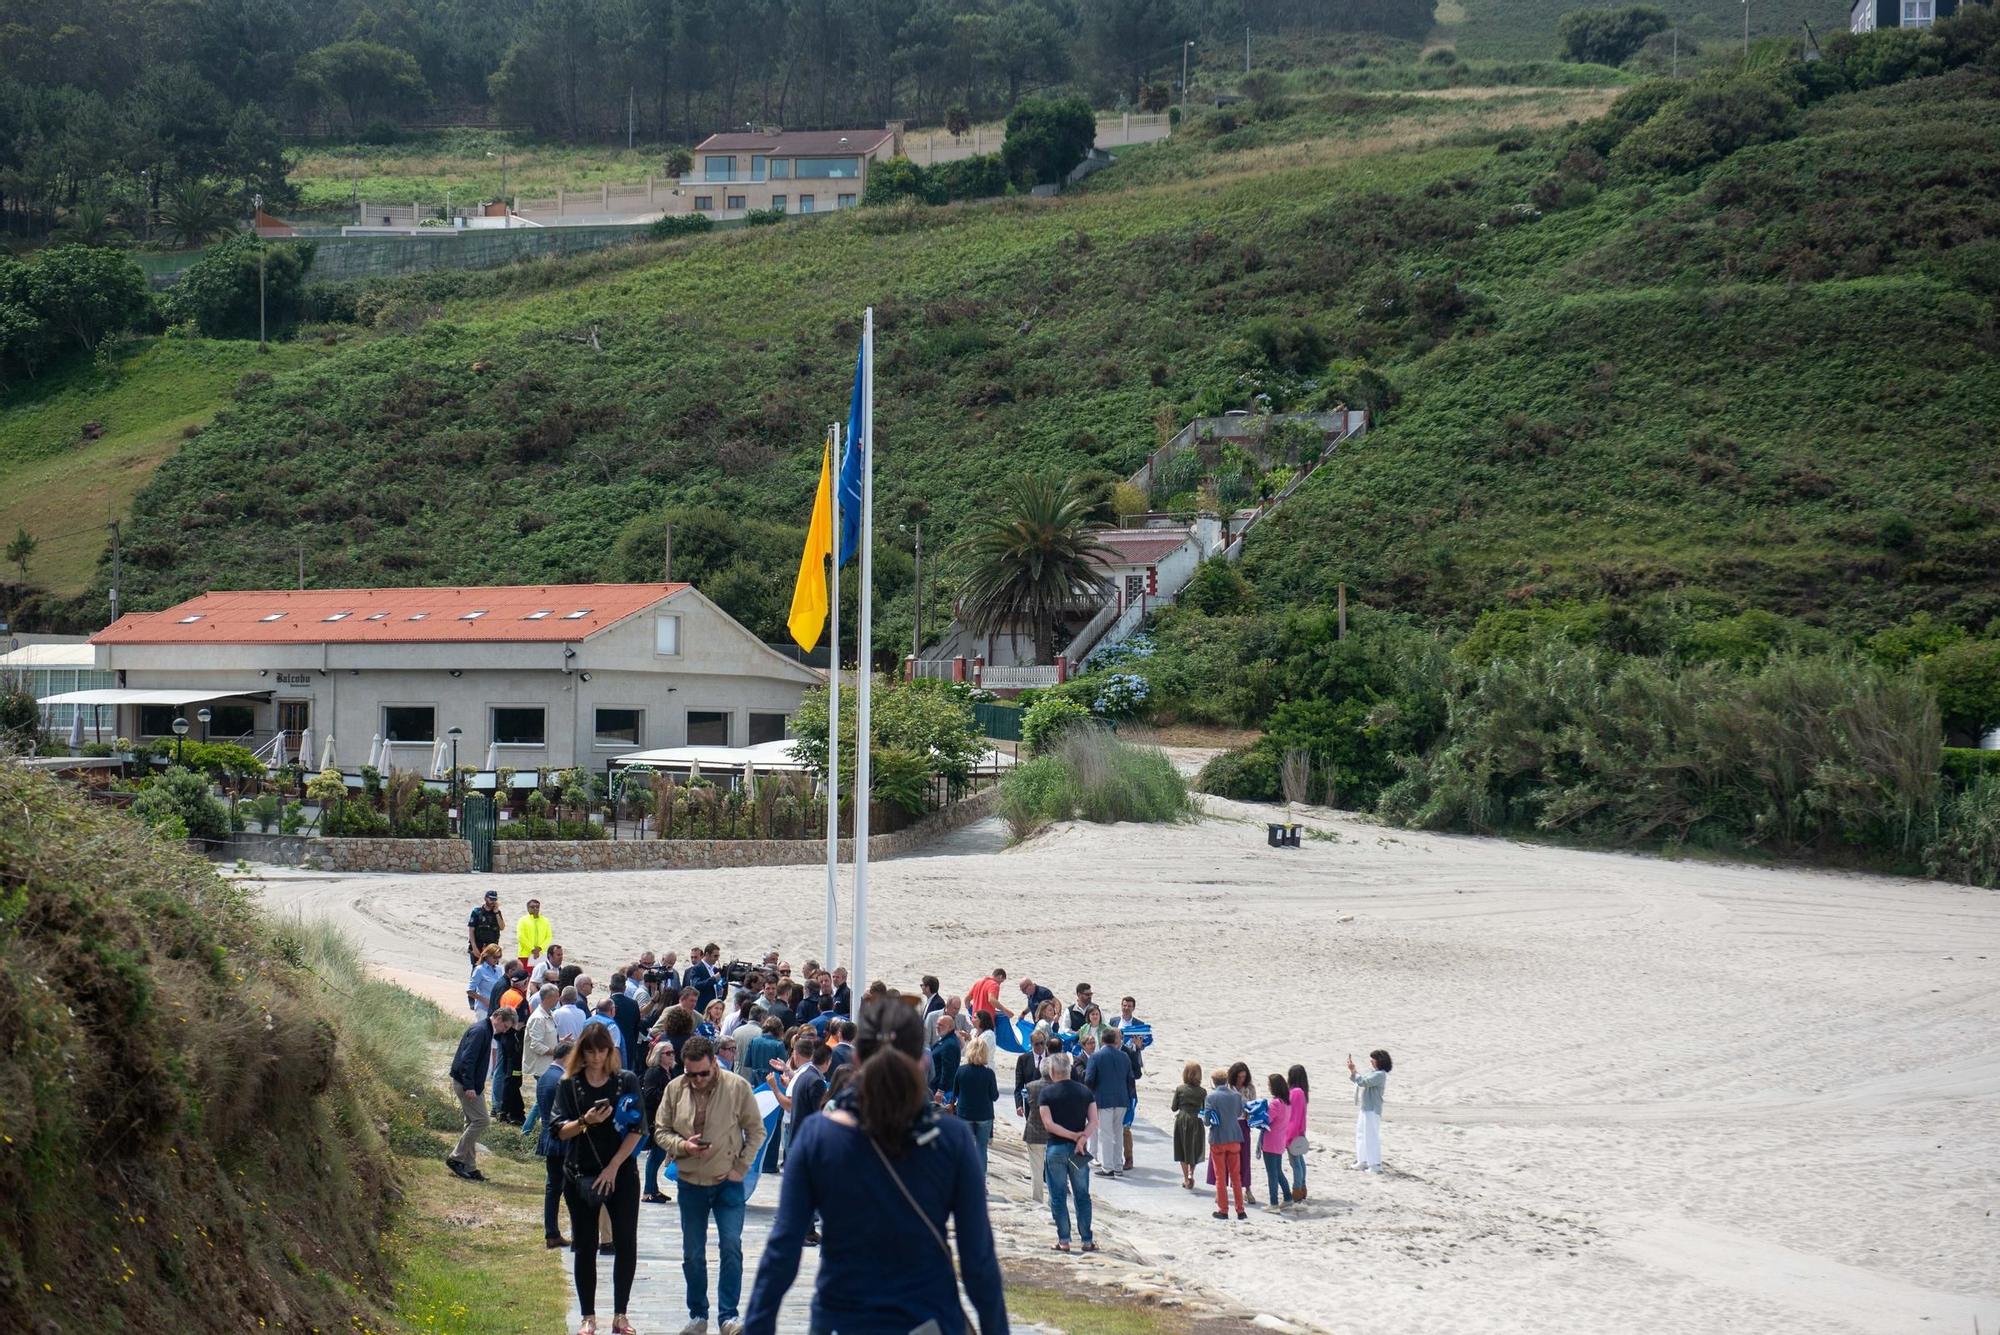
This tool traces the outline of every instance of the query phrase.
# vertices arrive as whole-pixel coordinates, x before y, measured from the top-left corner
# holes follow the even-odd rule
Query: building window
[[[746,210],[746,197],[742,195],[727,195],[726,200],[726,207],[731,210]]]
[[[202,613],[185,617],[179,619],[178,624],[193,624],[203,619]]]
[[[642,744],[644,714],[642,710],[626,708],[597,708],[595,714],[593,745],[601,747],[627,746],[636,748]]]
[[[713,211],[713,197],[709,195],[696,195],[693,201],[693,207],[696,212]]]
[[[140,705],[139,710],[139,731],[142,736],[155,737],[171,735],[173,731],[173,721],[180,715],[176,707],[161,705]]]
[[[553,614],[553,609],[540,609],[529,614],[523,619],[538,620],[545,619]]]
[[[1931,27],[1934,20],[1934,0],[1902,0],[1902,27]]]
[[[732,715],[727,711],[691,710],[687,713],[687,733],[686,744],[690,746],[730,746],[730,726]]]
[[[505,746],[546,746],[546,712],[543,706],[508,706],[491,708],[491,733],[494,743]]]
[[[461,615],[458,619],[469,621],[477,620],[488,614],[486,609],[471,611]]]
[[[854,207],[856,202],[856,195],[851,193],[842,193],[837,196],[836,208],[841,209],[846,209]]]
[[[569,620],[579,620],[588,616],[593,609],[589,608],[583,608],[565,614],[562,619]]]
[[[781,212],[785,211],[787,206],[787,196],[784,194],[775,194],[771,196],[771,208]]]
[[[767,178],[768,170],[768,158],[763,155],[752,155],[749,160],[750,164],[750,178],[754,181],[761,181]]]
[[[378,622],[388,619],[392,614],[387,611],[378,611],[367,616],[364,620],[372,622]]]
[[[425,620],[429,617],[430,613],[426,612],[411,614],[407,619],[408,621],[417,622]]]
[[[283,619],[288,614],[281,612],[270,614],[259,618],[260,622],[269,623],[278,621]]]
[[[860,175],[860,159],[852,157],[839,158],[802,158],[797,161],[797,176],[802,179],[855,179]]]
[[[387,741],[434,743],[437,737],[435,723],[435,708],[431,706],[384,706],[383,711],[383,735]]]
[[[211,720],[207,730],[210,737],[225,739],[240,737],[250,734],[255,730],[254,713],[252,706],[239,704],[235,705],[216,705],[211,707]]]
[[[342,611],[327,616],[323,618],[323,622],[339,622],[351,617],[352,611]]]
[[[783,740],[786,733],[787,716],[781,713],[763,713],[752,711],[748,717],[748,744],[752,745]]]
[[[735,159],[733,155],[704,155],[704,178],[711,181],[725,181],[733,179],[735,168]]]
[[[664,656],[677,656],[681,653],[680,630],[680,617],[676,615],[663,615],[656,618],[656,654]]]
[[[814,210],[814,196],[810,194],[801,194],[799,198],[800,206],[798,211],[802,214],[812,214]]]
[[[792,175],[792,164],[790,159],[774,158],[769,161],[769,175],[771,179],[789,179]]]

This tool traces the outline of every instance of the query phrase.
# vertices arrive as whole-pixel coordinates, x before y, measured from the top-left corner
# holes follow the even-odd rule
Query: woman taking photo
[[[981,1335],[1006,1335],[1008,1326],[979,1153],[968,1127],[931,1105],[922,1069],[923,1025],[913,1010],[895,997],[865,1001],[859,1019],[856,1076],[800,1129],[783,1174],[779,1202],[745,1316],[743,1335],[773,1335],[784,1295],[796,1278],[803,1241],[816,1213],[823,1221],[819,1274],[810,1313],[811,1329],[843,1335],[905,1335],[928,1324],[947,1335],[966,1331],[947,1233],[955,1225],[964,1286],[977,1311]]]
[[[636,1269],[640,1187],[638,1170],[632,1159],[642,1128],[638,1080],[623,1070],[610,1026],[595,1024],[582,1030],[566,1061],[552,1107],[554,1133],[564,1144],[568,1202],[571,1219],[574,1281],[582,1318],[578,1335],[596,1335],[595,1305],[600,1207],[608,1213],[612,1232],[614,1297],[613,1335],[628,1335],[633,1329],[625,1315]]]
[[[1355,1138],[1356,1153],[1354,1169],[1380,1173],[1382,1168],[1380,1125],[1386,1079],[1392,1067],[1390,1053],[1378,1049],[1369,1053],[1371,1068],[1367,1073],[1359,1073],[1350,1054],[1347,1061],[1351,1081],[1356,1087],[1357,1116]]]

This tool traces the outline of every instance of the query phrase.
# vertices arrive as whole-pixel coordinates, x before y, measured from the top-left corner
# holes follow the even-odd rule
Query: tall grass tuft
[[[1053,822],[1078,819],[1099,823],[1133,822],[1170,823],[1193,818],[1197,809],[1186,782],[1161,750],[1128,744],[1101,728],[1074,728],[1052,750],[1017,767],[1002,783],[1001,811],[1016,838],[1023,838]]]

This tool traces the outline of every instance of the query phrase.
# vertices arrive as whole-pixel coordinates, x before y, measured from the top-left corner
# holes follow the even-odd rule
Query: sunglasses
[[[689,1069],[683,1073],[690,1079],[695,1080],[704,1080],[712,1077],[715,1073],[714,1069],[700,1070]]]

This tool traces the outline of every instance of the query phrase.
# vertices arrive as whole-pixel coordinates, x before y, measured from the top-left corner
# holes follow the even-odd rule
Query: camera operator
[[[963,1121],[939,1113],[930,1103],[922,1070],[923,1028],[915,1012],[895,997],[866,1001],[859,1022],[857,1076],[800,1128],[783,1176],[779,1204],[745,1316],[744,1335],[773,1335],[782,1298],[797,1276],[801,1247],[816,1214],[824,1220],[820,1271],[811,1308],[811,1327],[844,1335],[909,1335],[912,1330],[957,1335],[969,1326],[960,1304],[946,1229],[955,1221],[965,1290],[974,1302],[982,1335],[1006,1335],[1008,1325],[978,1148]]]

